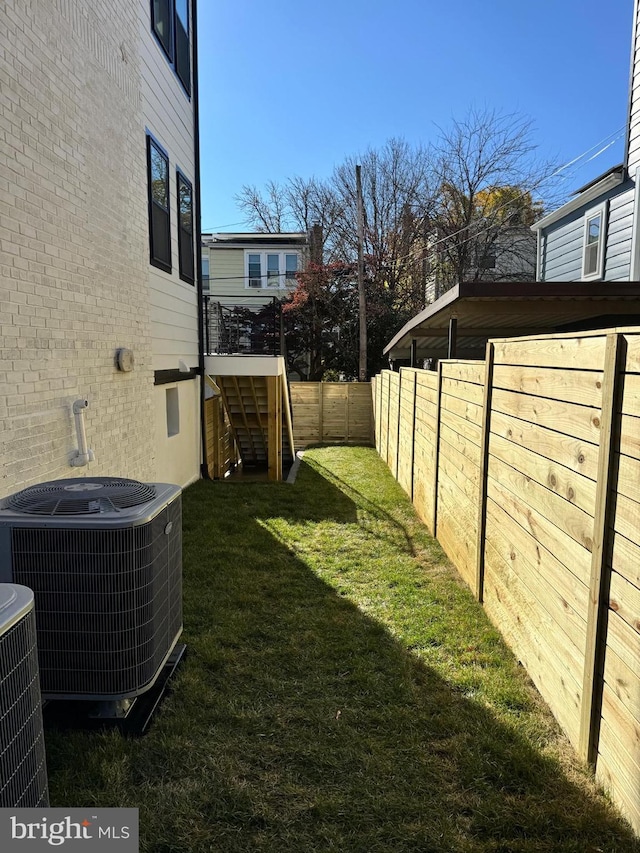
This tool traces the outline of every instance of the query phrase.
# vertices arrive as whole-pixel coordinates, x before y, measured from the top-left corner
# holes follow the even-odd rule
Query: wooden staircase
[[[268,469],[269,479],[281,481],[283,467],[292,461],[295,454],[294,449],[290,402],[286,377],[281,375],[273,376],[217,375],[214,380],[220,392],[234,438],[239,451],[243,467],[247,469],[264,467]]]

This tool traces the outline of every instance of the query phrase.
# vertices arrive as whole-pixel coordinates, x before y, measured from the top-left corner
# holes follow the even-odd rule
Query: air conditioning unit
[[[23,586],[0,583],[0,808],[48,807],[48,790],[36,643],[33,592]]]
[[[182,632],[181,489],[175,485],[142,483],[134,480],[96,477],[58,480],[35,485],[0,501],[0,581],[22,584],[34,591],[41,687],[44,699],[119,701],[135,698],[152,688]]]

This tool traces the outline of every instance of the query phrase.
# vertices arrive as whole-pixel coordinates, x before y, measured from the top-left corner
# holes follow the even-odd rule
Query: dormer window
[[[603,275],[606,216],[606,209],[604,205],[596,209],[589,211],[585,217],[583,261],[582,280],[601,279]]]

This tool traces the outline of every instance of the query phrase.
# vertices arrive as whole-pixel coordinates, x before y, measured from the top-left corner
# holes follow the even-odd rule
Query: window
[[[166,389],[166,410],[167,436],[171,437],[180,433],[179,402],[179,392],[177,387]]]
[[[192,284],[194,283],[194,250],[193,227],[193,195],[192,186],[179,170],[177,173],[178,231],[179,274],[180,278]]]
[[[151,10],[152,30],[157,38],[170,61],[173,61],[172,12],[172,0],[152,0],[151,5]]]
[[[188,0],[175,0],[175,70],[184,87],[187,94],[191,95],[190,60],[189,25]]]
[[[491,270],[496,268],[496,253],[491,248],[477,251],[476,264],[479,270]]]
[[[203,292],[208,293],[209,291],[209,285],[210,265],[209,267],[210,262],[209,257],[203,256],[201,262],[202,281],[203,287]]]
[[[585,219],[584,236],[583,265],[582,276],[583,280],[598,279],[602,278],[604,263],[604,241],[606,222],[606,210],[603,206],[598,209],[587,212]]]
[[[171,247],[169,201],[170,196],[169,183],[169,160],[168,156],[150,135],[147,135],[147,162],[150,246],[150,260],[151,264],[171,273]]]
[[[267,254],[267,287],[278,287],[280,282],[280,258],[278,254]]]
[[[296,274],[298,270],[298,254],[285,254],[285,277],[288,284],[296,282]]]
[[[260,289],[272,288],[283,289],[296,285],[296,274],[299,268],[299,253],[267,252],[245,252],[245,263],[246,287]]]
[[[261,275],[261,258],[260,254],[247,254],[247,271],[248,279],[247,286],[251,288],[261,288],[263,285]]]
[[[191,64],[189,30],[189,0],[151,0],[151,27],[167,58],[173,67],[187,94],[191,95]]]

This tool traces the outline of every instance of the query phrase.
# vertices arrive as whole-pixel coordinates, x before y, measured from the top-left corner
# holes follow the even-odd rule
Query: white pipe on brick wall
[[[75,421],[78,444],[78,450],[75,457],[71,461],[71,465],[75,467],[80,467],[86,465],[95,458],[93,451],[87,447],[86,433],[84,419],[84,411],[88,406],[88,400],[84,399],[78,399],[73,404],[73,412]]]

